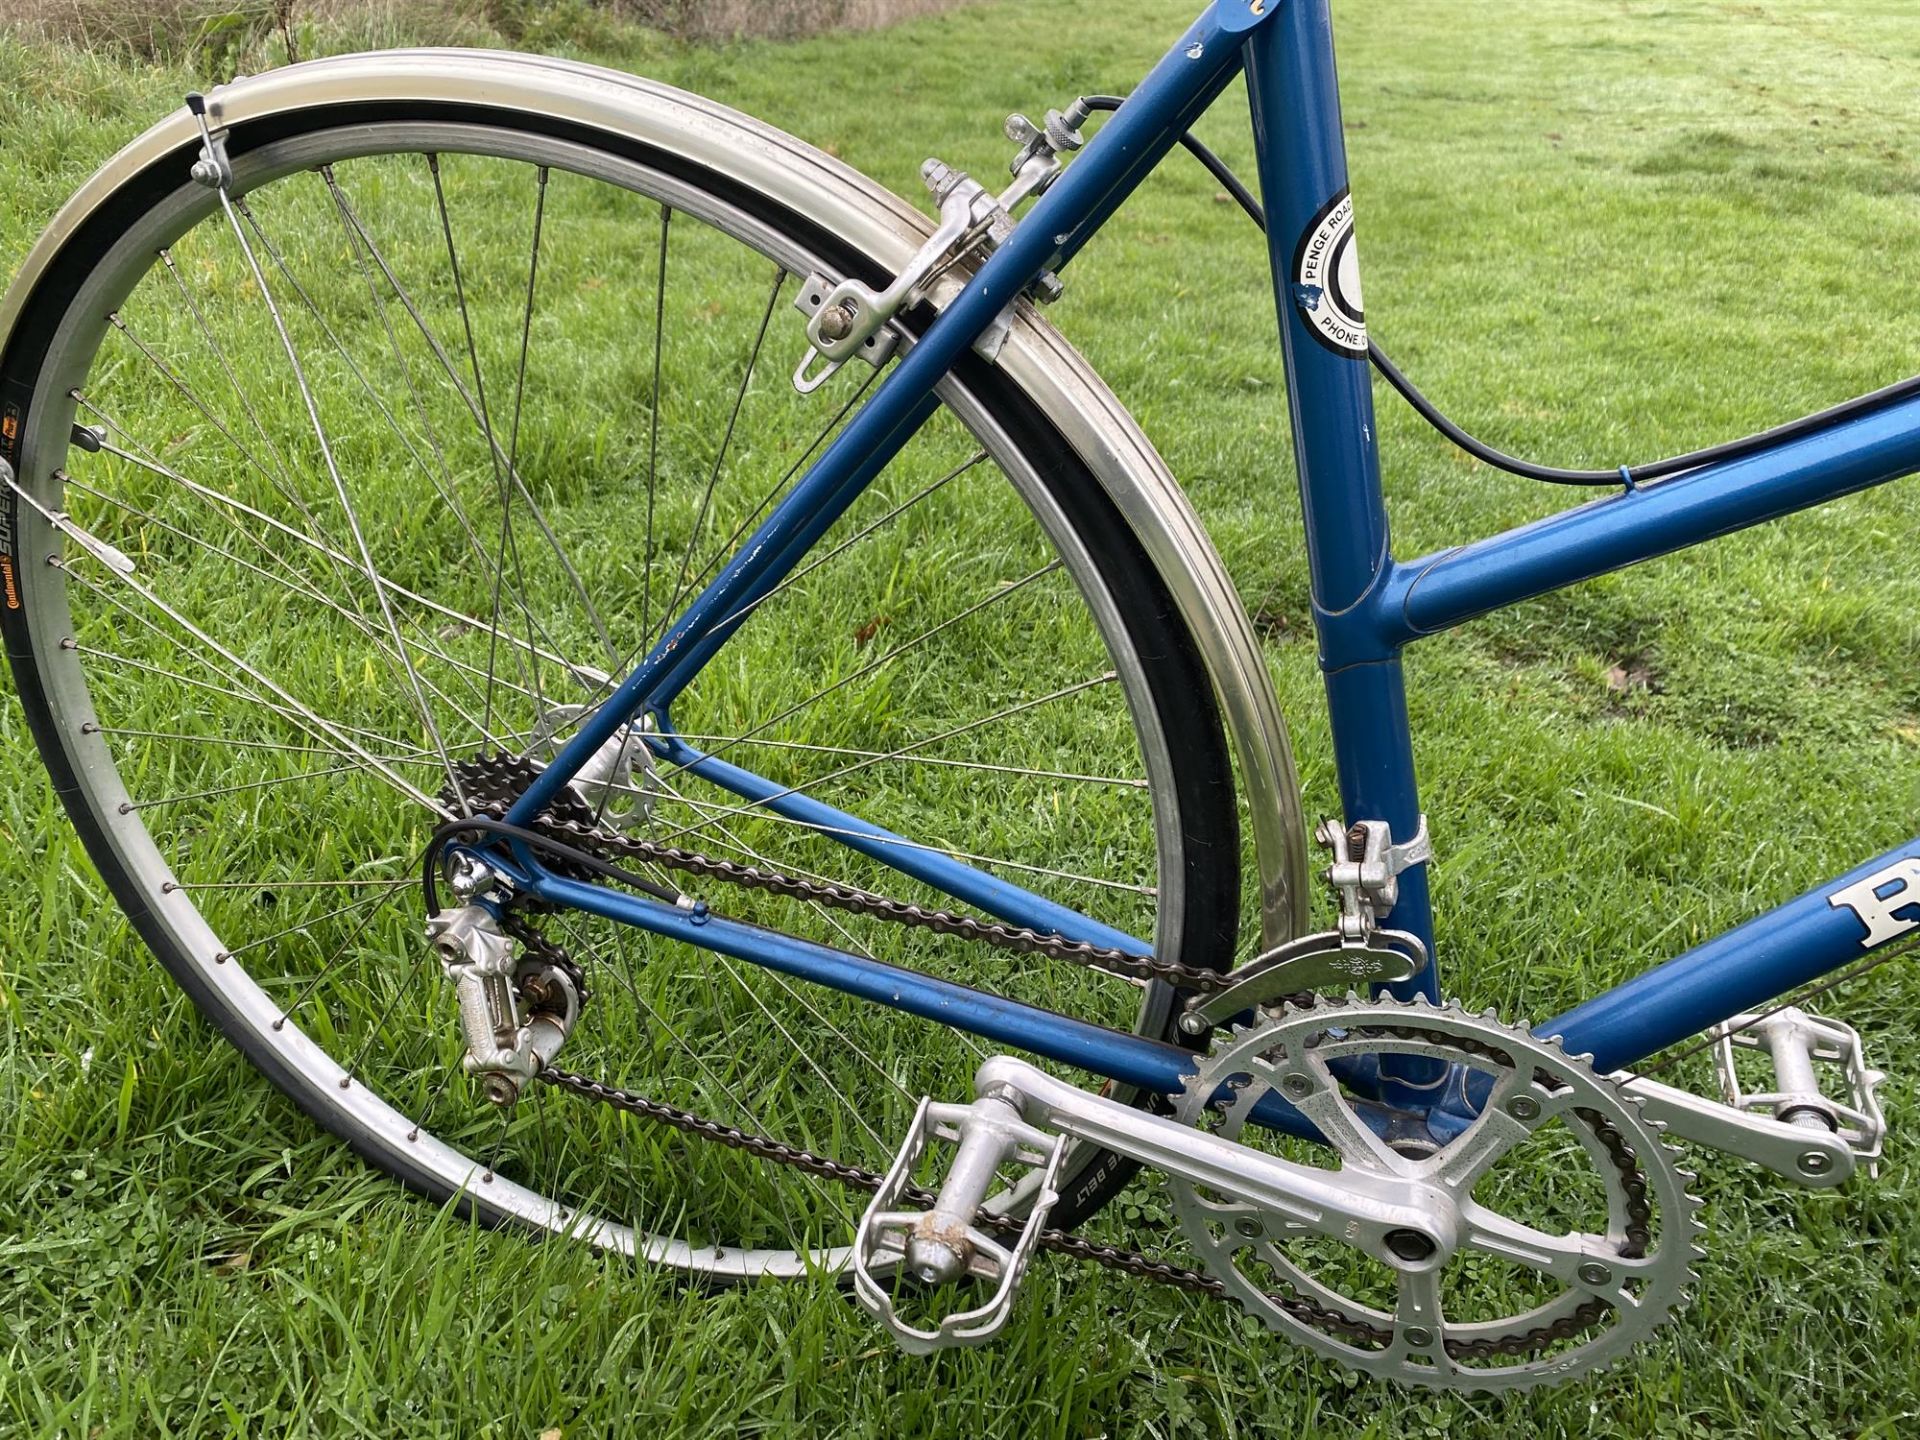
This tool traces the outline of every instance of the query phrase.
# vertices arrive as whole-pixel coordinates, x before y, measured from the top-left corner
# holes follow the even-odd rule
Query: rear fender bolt
[[[829,341],[837,341],[844,338],[851,332],[855,318],[854,307],[845,301],[822,311],[817,322],[820,337]]]

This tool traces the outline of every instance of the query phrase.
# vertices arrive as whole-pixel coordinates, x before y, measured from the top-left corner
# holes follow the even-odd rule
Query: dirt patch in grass
[[[619,0],[611,8],[622,15],[683,38],[702,41],[720,41],[756,36],[792,38],[831,29],[874,30],[916,16],[952,9],[966,0]]]

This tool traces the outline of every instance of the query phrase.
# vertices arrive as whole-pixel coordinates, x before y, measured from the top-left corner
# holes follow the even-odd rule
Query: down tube
[[[1560,1034],[1571,1053],[1591,1052],[1602,1073],[1628,1067],[1665,1048],[1744,1011],[1753,1010],[1849,962],[1863,958],[1920,930],[1920,839],[1916,839],[1592,999],[1536,1029],[1542,1035]]]

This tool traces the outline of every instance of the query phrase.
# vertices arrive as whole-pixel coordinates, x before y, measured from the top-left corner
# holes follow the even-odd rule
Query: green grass
[[[1910,1161],[1915,984],[1899,961],[1835,1002],[1882,1061],[1894,1137],[1882,1179],[1804,1195],[1703,1154],[1711,1244],[1695,1307],[1625,1371],[1519,1400],[1444,1401],[1357,1383],[1223,1310],[1050,1260],[1038,1266],[1007,1336],[987,1350],[909,1361],[826,1287],[699,1297],[625,1264],[464,1226],[356,1166],[214,1039],[129,934],[73,839],[12,706],[0,711],[11,776],[0,817],[12,854],[0,907],[0,1114],[11,1150],[0,1177],[0,1434],[574,1434],[1124,1435],[1905,1434],[1919,1424],[1920,1195]],[[1614,465],[1745,432],[1910,374],[1920,351],[1920,164],[1911,86],[1920,40],[1899,0],[1831,5],[1589,4],[1488,5],[1470,29],[1459,5],[1342,6],[1339,37],[1371,323],[1388,350],[1469,430],[1559,464]],[[1920,802],[1920,570],[1907,481],[1515,609],[1416,647],[1408,663],[1426,805],[1434,823],[1439,941],[1463,997],[1535,1020],[1908,837]],[[1259,240],[1201,172],[1175,159],[1075,265],[1055,317],[1134,410],[1192,493],[1269,643],[1313,809],[1333,807],[1268,287]],[[575,15],[527,39],[697,89],[788,128],[911,196],[927,152],[986,176],[1005,163],[998,118],[1139,75],[1181,18],[1170,7],[1130,0],[1070,26],[1056,7],[983,5],[877,35],[696,51]],[[0,42],[0,253],[10,267],[71,188],[185,89],[215,78]],[[1399,554],[1416,555],[1552,511],[1572,497],[1471,466],[1384,394],[1379,425]],[[859,662],[851,625],[940,600],[885,571],[789,655],[776,635],[720,682],[743,708],[785,663],[829,674]],[[635,437],[604,421],[589,436],[541,411],[555,473],[628,454]],[[828,743],[852,744],[942,697],[924,675],[863,702]],[[1234,94],[1202,128],[1243,172],[1251,158]],[[647,262],[601,239],[560,266],[637,278]],[[317,862],[277,836],[269,806],[250,844],[291,878]],[[445,558],[398,507],[389,520],[424,575]],[[715,355],[734,353],[755,309],[716,315]],[[566,363],[582,386],[606,380],[587,330]],[[311,36],[316,46],[411,38],[372,26]],[[218,855],[238,812],[215,809],[197,840]],[[179,696],[133,686],[136,713],[172,714]],[[586,516],[616,499],[587,487],[555,498]],[[667,439],[696,458],[712,429],[703,419]],[[413,923],[396,918],[384,943],[410,965]],[[952,841],[1010,821],[982,805]]]

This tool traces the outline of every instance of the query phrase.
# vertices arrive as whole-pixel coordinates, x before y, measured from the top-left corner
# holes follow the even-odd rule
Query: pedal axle
[[[1873,1176],[1887,1130],[1876,1092],[1885,1075],[1867,1065],[1860,1036],[1851,1026],[1789,1006],[1759,1015],[1737,1015],[1715,1030],[1714,1064],[1727,1104],[1738,1111],[1770,1112],[1775,1121],[1802,1129],[1833,1134],[1843,1140]],[[1736,1050],[1768,1050],[1773,1064],[1774,1088],[1763,1092],[1745,1092],[1740,1083]],[[1836,1072],[1842,1099],[1831,1096],[1822,1088],[1822,1072]]]

